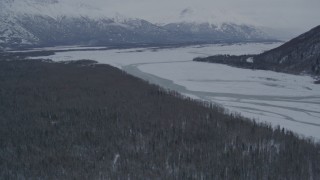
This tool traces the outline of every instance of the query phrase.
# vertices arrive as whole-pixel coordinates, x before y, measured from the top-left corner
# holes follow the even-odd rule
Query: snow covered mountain
[[[224,22],[217,23],[196,21],[187,21],[191,13],[186,10],[181,12],[181,21],[159,25],[142,19],[125,17],[118,14],[111,14],[105,13],[98,8],[81,2],[70,4],[72,1],[54,0],[0,0],[0,47],[4,48],[7,47],[11,48],[37,46],[74,45],[108,45],[131,44],[147,44],[192,43],[199,42],[203,43],[224,42],[263,41],[271,40],[271,38],[254,26]]]
[[[218,26],[213,24],[207,23],[194,23],[182,22],[180,23],[171,23],[164,26],[164,28],[173,32],[188,34],[196,41],[207,42],[224,42],[247,41],[258,41],[265,40],[269,38],[272,39],[267,34],[258,29],[253,26],[247,25],[240,25],[229,23],[224,23]]]

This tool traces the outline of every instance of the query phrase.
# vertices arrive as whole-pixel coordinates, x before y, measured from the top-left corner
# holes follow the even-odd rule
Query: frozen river
[[[268,71],[241,69],[225,65],[197,62],[191,60],[196,57],[220,54],[240,55],[245,54],[256,54],[270,49],[279,46],[279,43],[268,44],[250,43],[252,44],[214,45],[204,45],[175,48],[144,48],[113,50],[95,50],[60,52],[48,57],[42,57],[58,61],[89,59],[98,61],[100,63],[108,64],[123,69],[129,73],[148,81],[179,92],[190,97],[220,104],[232,112],[237,112],[247,117],[254,118],[258,121],[270,123],[274,126],[278,125],[295,132],[302,136],[313,137],[320,140],[320,85],[313,84],[313,79],[308,76],[298,76]]]

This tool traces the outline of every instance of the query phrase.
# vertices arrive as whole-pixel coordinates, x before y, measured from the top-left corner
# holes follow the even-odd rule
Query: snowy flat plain
[[[93,47],[77,46],[58,46],[54,47],[48,47],[36,48],[25,50],[16,50],[8,51],[13,53],[16,52],[29,52],[46,51],[63,51],[80,50],[94,50],[105,49],[108,47]]]
[[[280,126],[293,131],[304,137],[313,137],[317,140],[320,140],[320,85],[313,84],[313,79],[308,76],[299,76],[269,71],[241,69],[225,65],[199,62],[193,62],[192,58],[220,54],[240,55],[245,54],[256,54],[271,49],[280,45],[280,43],[265,44],[261,43],[251,43],[249,44],[239,44],[225,45],[221,44],[213,45],[203,45],[164,49],[155,47],[154,48],[116,49],[110,50],[80,51],[61,52],[43,58],[51,59],[55,61],[62,61],[86,59],[96,60],[100,63],[108,64],[122,69],[131,74],[167,88],[177,91],[192,98],[199,99],[212,102],[217,103],[225,107],[231,112],[236,112],[240,113],[244,116],[255,119],[260,122],[266,122],[275,126],[280,125]]]

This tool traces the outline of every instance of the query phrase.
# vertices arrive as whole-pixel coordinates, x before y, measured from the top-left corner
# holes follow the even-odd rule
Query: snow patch
[[[285,63],[288,59],[288,56],[286,56],[282,58],[279,63],[281,64]]]
[[[254,63],[254,58],[252,57],[250,57],[246,59],[246,62],[249,63]]]

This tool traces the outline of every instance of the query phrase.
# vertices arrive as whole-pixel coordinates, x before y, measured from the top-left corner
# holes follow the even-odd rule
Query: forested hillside
[[[270,70],[289,73],[296,74],[308,74],[318,76],[320,75],[320,26],[317,26],[309,31],[289,41],[281,46],[266,52],[257,55],[235,56],[223,55],[213,56],[205,58],[196,58],[195,61],[218,63],[227,64],[247,68]]]
[[[267,125],[258,124],[236,115],[225,115],[223,108],[184,98],[176,93],[167,91],[157,86],[148,83],[107,65],[98,65],[90,61],[81,61],[65,63],[57,63],[34,60],[12,60],[11,56],[3,57],[0,61],[0,179],[235,179],[239,180],[274,179],[307,180],[320,178],[320,147],[309,140],[301,140],[292,133],[280,128],[273,130]]]

